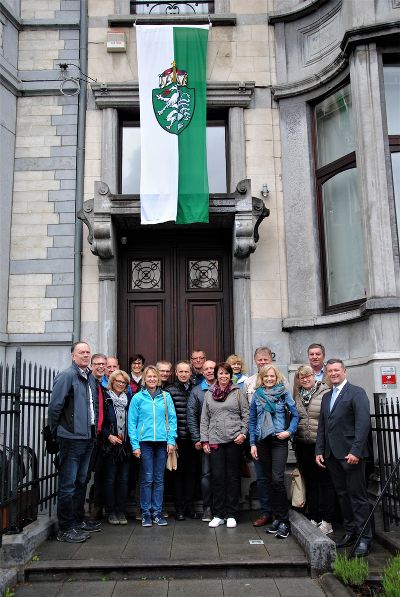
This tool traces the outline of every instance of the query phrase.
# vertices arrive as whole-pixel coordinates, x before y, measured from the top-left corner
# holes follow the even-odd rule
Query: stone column
[[[116,355],[117,351],[116,296],[116,258],[104,259],[98,258],[99,276],[99,311],[98,334],[98,347],[99,351],[107,355]]]
[[[250,274],[250,257],[240,258],[233,256],[233,294],[234,316],[234,344],[236,353],[242,356],[247,366],[250,367],[253,361],[251,318]]]
[[[101,180],[108,185],[110,192],[114,194],[118,193],[118,174],[119,170],[117,160],[118,162],[118,113],[116,108],[106,108],[102,110],[102,132],[101,155]]]
[[[245,144],[244,117],[243,108],[239,107],[234,107],[229,109],[229,136],[230,158],[229,171],[230,173],[229,192],[234,192],[238,182],[246,178],[246,165]]]
[[[388,158],[386,154],[384,141],[386,134],[385,112],[382,108],[384,103],[382,79],[379,67],[378,56],[375,43],[358,45],[350,56],[350,69],[354,124],[356,139],[357,165],[361,200],[363,209],[368,282],[367,294],[371,297],[396,297],[395,271],[390,216],[389,198],[393,192],[388,178]]]

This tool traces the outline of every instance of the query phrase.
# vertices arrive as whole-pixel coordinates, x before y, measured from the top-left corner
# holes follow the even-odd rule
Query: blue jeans
[[[253,460],[255,466],[257,481],[257,488],[260,505],[260,511],[263,516],[271,516],[272,510],[269,495],[266,476],[264,470],[261,460]]]
[[[59,459],[58,493],[57,512],[59,529],[63,532],[72,528],[83,519],[84,505],[87,484],[86,482],[89,464],[94,444],[93,440],[74,440],[58,438],[60,448]]]
[[[148,515],[153,514],[153,516],[161,514],[162,512],[164,485],[164,477],[167,458],[167,446],[166,442],[146,442],[140,442],[141,458],[141,464],[140,499],[141,511],[142,515]]]

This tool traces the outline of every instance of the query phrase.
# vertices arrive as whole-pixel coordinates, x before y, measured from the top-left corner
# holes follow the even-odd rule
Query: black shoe
[[[91,532],[97,532],[101,531],[101,523],[97,521],[88,519],[84,519],[82,522],[78,523],[78,530],[82,530],[90,533]]]
[[[289,524],[286,523],[281,521],[279,524],[276,534],[275,533],[276,538],[279,538],[284,539],[288,537],[290,533],[290,529]]]
[[[275,520],[272,524],[267,527],[265,531],[267,533],[276,534],[278,530],[280,523],[280,521],[279,520]]]
[[[82,543],[86,541],[86,540],[90,538],[90,533],[84,531],[80,531],[74,528],[64,531],[59,531],[57,535],[57,540],[61,542],[74,543]]]
[[[363,541],[360,541],[354,552],[354,557],[366,557],[369,553],[369,544]]]
[[[340,540],[336,542],[336,546],[337,548],[341,548],[346,547],[352,545],[356,542],[357,537],[355,534],[351,533],[346,533]]]
[[[175,517],[176,521],[184,521],[186,519],[183,513],[176,513]]]

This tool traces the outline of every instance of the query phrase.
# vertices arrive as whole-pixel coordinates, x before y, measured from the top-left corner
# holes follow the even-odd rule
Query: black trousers
[[[288,453],[288,439],[281,440],[273,436],[269,436],[257,444],[257,448],[258,456],[262,464],[266,478],[269,494],[272,512],[277,520],[288,521],[288,499],[284,480],[284,476]]]
[[[177,439],[178,453],[178,464],[177,469],[173,474],[175,481],[175,509],[177,513],[184,513],[193,509],[193,502],[196,484],[197,459],[198,460],[196,451],[192,442],[190,439]]]
[[[324,520],[331,523],[334,517],[335,509],[335,501],[336,495],[329,471],[318,466],[315,461],[315,444],[302,442],[298,440],[296,442],[296,454],[298,465],[304,480],[306,488],[306,505],[309,517],[317,522]]]
[[[351,533],[358,534],[361,530],[370,513],[366,484],[365,473],[365,463],[362,458],[356,465],[349,465],[346,460],[336,459],[332,454],[327,458],[325,458],[325,463],[331,475],[332,481],[338,495],[343,516],[345,529],[347,533]],[[372,539],[372,529],[370,523],[363,534],[362,538],[365,542],[370,543]]]
[[[211,462],[212,495],[213,501],[213,516],[221,518],[236,517],[239,510],[240,498],[240,464],[241,460],[242,446],[232,442],[218,445],[218,448],[211,450],[210,458]]]

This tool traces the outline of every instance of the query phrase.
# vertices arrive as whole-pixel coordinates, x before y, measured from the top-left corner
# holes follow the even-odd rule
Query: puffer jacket
[[[319,386],[309,402],[308,406],[305,406],[299,394],[295,397],[296,406],[300,416],[300,420],[298,425],[296,441],[299,442],[310,443],[308,444],[316,443],[317,434],[321,405],[323,395],[330,389],[327,385],[322,382],[317,382],[318,386]]]
[[[187,423],[187,405],[189,396],[193,386],[190,380],[187,390],[183,383],[177,380],[176,382],[168,387],[166,391],[170,393],[174,404],[177,418],[177,427],[178,439],[190,439],[189,429]]]
[[[245,395],[237,386],[233,386],[225,401],[218,401],[213,399],[210,389],[205,394],[201,417],[200,430],[200,437],[202,442],[207,442],[210,444],[219,444],[228,443],[232,441],[240,434],[248,435],[249,419],[249,407],[247,399]]]
[[[166,442],[171,445],[175,445],[177,433],[177,422],[175,408],[171,397],[169,393],[160,391],[153,398],[145,387],[141,391],[134,395],[130,403],[128,415],[128,432],[133,451],[140,448],[140,442],[145,441],[151,441]],[[165,401],[166,401],[168,412],[168,431],[166,421]]]

